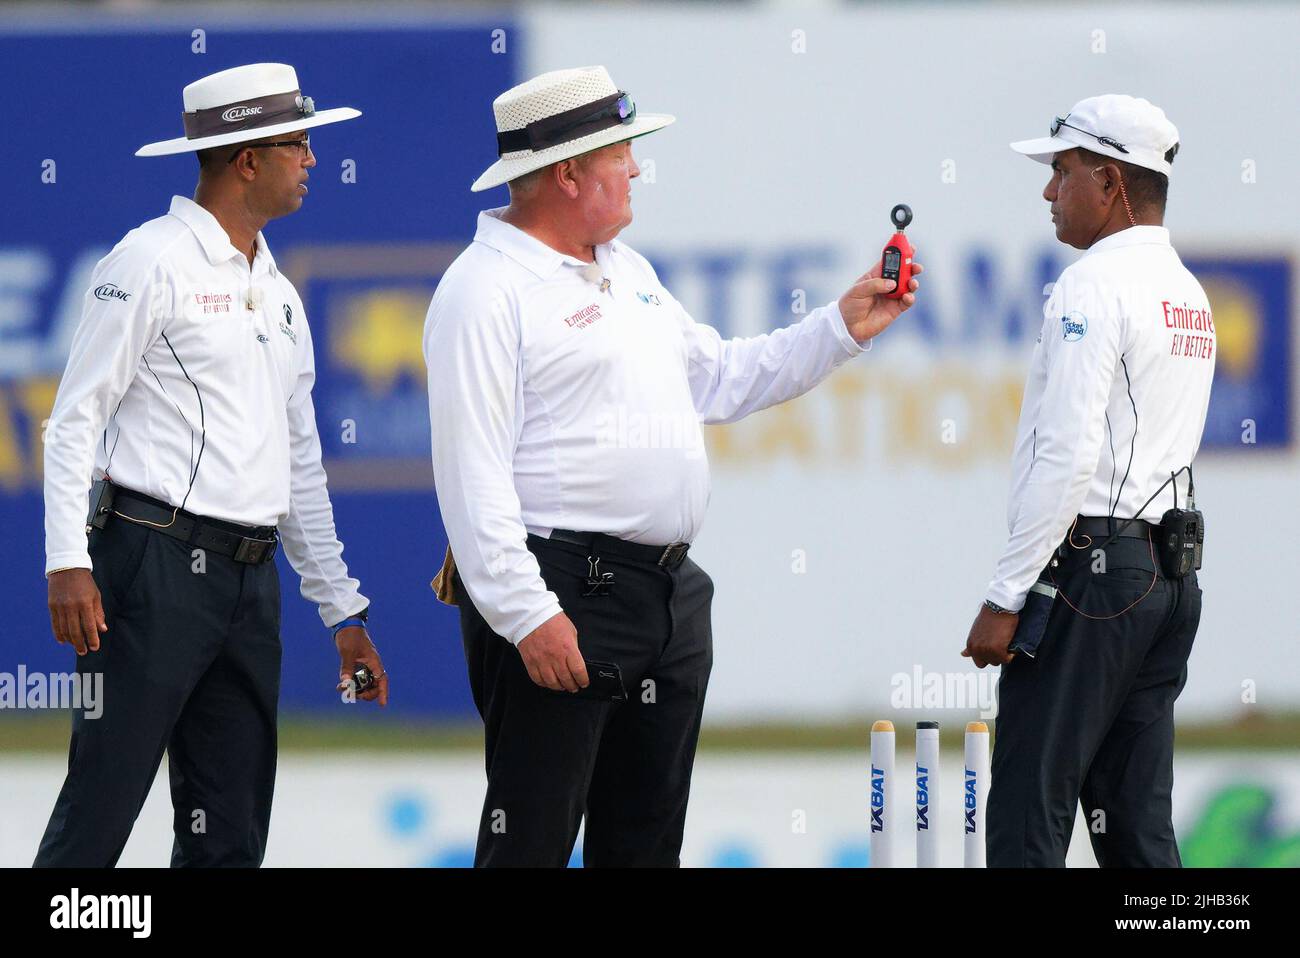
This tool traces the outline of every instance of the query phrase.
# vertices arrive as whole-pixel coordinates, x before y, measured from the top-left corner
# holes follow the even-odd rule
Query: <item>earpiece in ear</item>
[[[1127,217],[1131,225],[1136,226],[1136,220],[1131,208],[1123,181],[1121,176],[1118,182],[1119,191],[1121,196]],[[1096,172],[1105,167],[1097,167],[1091,171],[1091,176],[1095,177]],[[1108,176],[1106,181],[1103,185],[1108,188],[1112,185]]]

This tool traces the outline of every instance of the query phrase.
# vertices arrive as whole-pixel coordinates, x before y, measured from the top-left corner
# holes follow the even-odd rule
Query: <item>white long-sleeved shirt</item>
[[[108,475],[114,482],[202,516],[255,526],[278,525],[287,557],[301,577],[301,591],[330,626],[369,605],[344,565],[326,484],[311,394],[315,376],[312,340],[301,301],[291,283],[279,272],[260,232],[252,267],[208,210],[178,195],[167,214],[130,231],[96,267],[45,435],[46,570],[92,566],[85,528],[91,480]]]
[[[428,372],[434,474],[443,521],[462,582],[493,631],[516,643],[561,609],[525,544],[528,532],[548,537],[555,528],[604,533],[630,541],[658,545],[692,541],[700,528],[711,485],[700,423],[727,423],[804,393],[865,348],[853,340],[836,304],[817,309],[795,325],[761,336],[723,340],[713,328],[696,323],[666,289],[645,259],[619,240],[595,248],[595,266],[564,255],[500,219],[501,209],[480,213],[475,240],[446,271],[433,298],[425,325],[424,349]]]
[[[1192,463],[1201,442],[1214,368],[1216,341],[1211,309],[1202,287],[1177,257],[1164,227],[1137,225],[1099,240],[1061,274],[1044,308],[1044,321],[1026,384],[1016,440],[1008,512],[1010,537],[985,598],[1015,612],[1023,607],[1025,596],[1077,515],[1156,521],[1173,505],[1176,484],[1180,506],[1186,504],[1187,476],[1184,472],[1138,515],[1138,510],[1173,473]]]

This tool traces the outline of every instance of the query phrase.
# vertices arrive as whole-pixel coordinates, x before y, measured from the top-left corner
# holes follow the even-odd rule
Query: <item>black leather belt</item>
[[[1073,528],[1073,536],[1086,535],[1102,542],[1118,530],[1117,538],[1132,538],[1146,540],[1153,538],[1156,532],[1155,526],[1143,520],[1134,520],[1121,529],[1126,520],[1122,518],[1090,517],[1079,516]]]
[[[556,529],[551,532],[550,539],[581,545],[593,555],[612,554],[673,570],[684,561],[689,549],[689,543],[676,543],[666,546],[658,546],[634,543],[601,533],[590,533]]]
[[[278,541],[277,527],[252,527],[199,516],[173,507],[152,497],[115,485],[111,510],[118,517],[146,524],[147,528],[186,542],[197,548],[231,558],[238,562],[255,565],[268,561],[274,557]]]

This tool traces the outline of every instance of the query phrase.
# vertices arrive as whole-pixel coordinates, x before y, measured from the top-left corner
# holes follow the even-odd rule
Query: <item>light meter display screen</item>
[[[885,252],[884,257],[884,270],[891,272],[898,272],[901,264],[901,253],[895,249],[890,249]]]

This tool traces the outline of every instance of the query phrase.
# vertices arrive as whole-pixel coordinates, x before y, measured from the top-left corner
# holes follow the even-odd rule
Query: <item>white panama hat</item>
[[[145,145],[136,151],[136,156],[162,156],[202,150],[214,147],[245,142],[283,133],[294,132],[358,117],[361,112],[348,106],[316,112],[311,98],[302,96],[294,67],[285,64],[261,63],[235,67],[201,78],[183,89],[183,122],[186,136]]]
[[[1115,93],[1082,99],[1064,116],[1055,118],[1048,137],[1010,143],[1012,149],[1037,161],[1050,164],[1055,153],[1081,148],[1162,173],[1168,177],[1171,172],[1170,151],[1176,154],[1180,138],[1177,129],[1161,109],[1144,99]]]
[[[497,96],[493,106],[498,134],[498,160],[470,186],[473,192],[489,189],[551,164],[615,143],[651,133],[674,122],[676,117],[665,114],[638,114],[630,97],[615,85],[603,65],[547,72]]]

